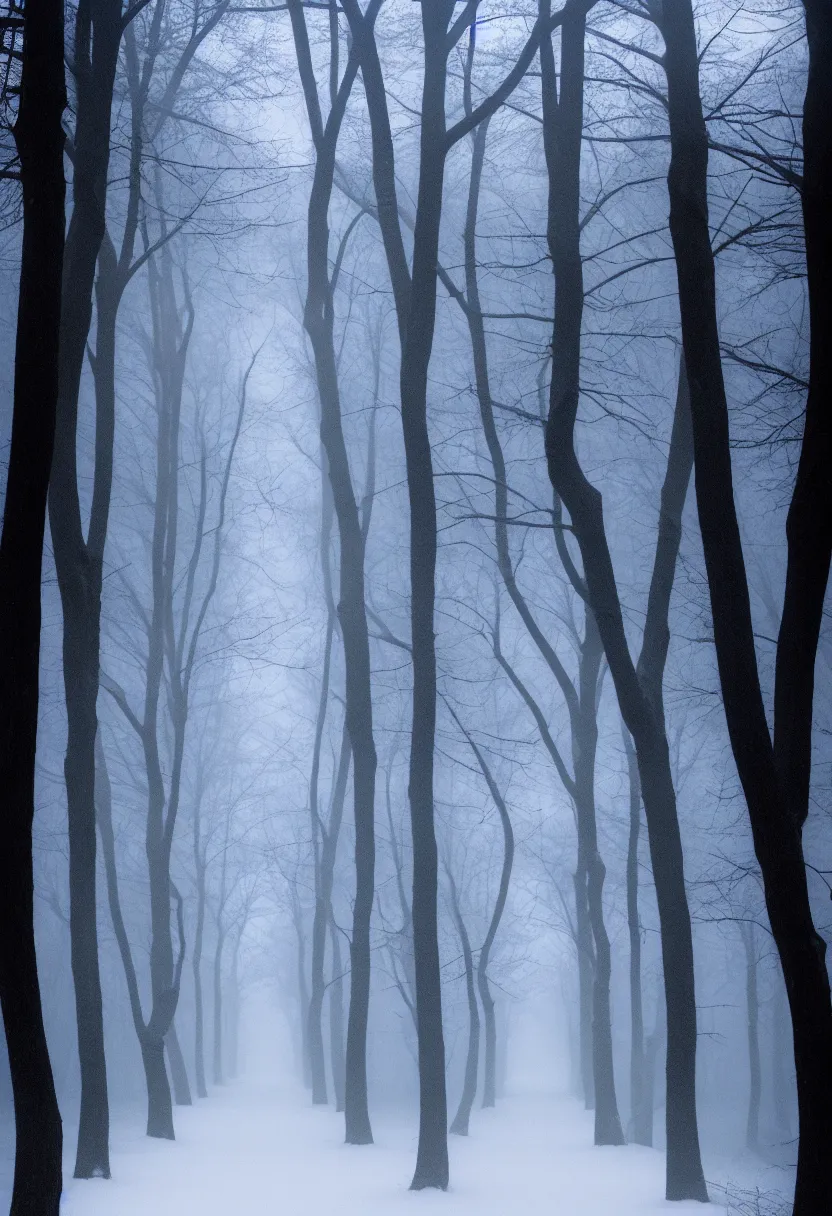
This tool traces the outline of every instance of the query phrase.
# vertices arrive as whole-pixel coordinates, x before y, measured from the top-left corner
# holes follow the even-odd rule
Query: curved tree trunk
[[[34,932],[32,835],[39,686],[42,552],[59,380],[59,330],[65,213],[62,117],[66,103],[64,80],[64,9],[56,0],[25,5],[19,109],[14,129],[22,181],[23,225],[17,323],[11,444],[0,547],[0,793],[3,813],[3,834],[0,849],[0,997],[13,1091],[16,1137],[11,1216],[58,1216],[61,1191],[62,1129],[43,1024]]]
[[[696,1012],[692,933],[685,885],[682,847],[662,708],[655,691],[660,691],[668,638],[667,614],[678,547],[678,521],[658,538],[640,666],[649,659],[649,679],[637,672],[630,655],[603,518],[600,493],[585,477],[574,448],[574,432],[580,397],[580,363],[583,302],[583,272],[580,247],[580,153],[582,140],[585,19],[587,4],[566,10],[562,26],[560,97],[550,39],[541,44],[544,145],[549,176],[548,240],[556,284],[549,413],[545,432],[545,450],[551,483],[568,511],[581,554],[588,595],[600,632],[623,718],[634,739],[638,759],[660,917],[667,1007],[668,1043],[667,1076],[667,1199],[707,1199],[696,1116]],[[673,431],[683,428],[687,412],[678,401]],[[683,489],[691,473],[689,463]]]
[[[710,594],[716,652],[728,731],[749,814],[755,851],[761,869],[770,924],[782,965],[792,1017],[800,1128],[794,1216],[818,1216],[832,1207],[832,1008],[825,942],[813,923],[801,832],[809,810],[815,658],[832,553],[832,522],[827,503],[832,444],[829,409],[832,369],[829,335],[832,291],[832,238],[829,227],[832,83],[828,67],[832,50],[832,25],[827,4],[806,2],[809,71],[804,109],[804,168],[802,196],[806,244],[810,330],[810,381],[800,458],[787,523],[788,557],[784,602],[776,656],[773,740],[770,734],[758,670],[748,584],[733,492],[728,410],[719,343],[714,262],[708,219],[708,140],[700,95],[697,39],[690,0],[675,0],[662,11],[671,149],[668,183],[671,234],[676,261],[684,349],[690,382],[696,467],[697,505]]]
[[[95,267],[104,234],[113,86],[122,32],[122,0],[88,0],[78,6],[73,51],[76,91],[73,167],[73,207],[67,235],[63,278],[58,409],[49,503],[51,534],[64,620],[63,657],[67,719],[67,748],[64,768],[67,793],[71,954],[76,1006],[81,1089],[75,1178],[109,1177],[109,1116],[96,913],[96,828],[94,798],[102,570],[112,476],[112,419],[99,411],[96,430],[95,479],[88,538],[84,536],[79,495],[76,449],[80,382],[91,322]]]
[[[338,615],[342,632],[346,673],[346,723],[353,755],[356,883],[351,941],[350,998],[347,1033],[345,1088],[345,1141],[354,1144],[373,1143],[368,1105],[366,1060],[370,986],[370,925],[374,895],[375,839],[374,814],[376,755],[373,728],[370,659],[364,583],[366,537],[360,521],[342,423],[334,337],[334,286],[329,273],[329,207],[333,186],[337,141],[343,116],[358,69],[357,54],[351,53],[324,126],[322,120],[303,11],[299,0],[289,0],[299,69],[317,156],[308,210],[307,285],[303,322],[312,342],[321,408],[321,439],[326,452],[340,543]],[[324,908],[316,926],[321,976],[326,921]],[[364,19],[373,22],[381,0],[373,0]],[[323,1044],[316,1041],[315,1061],[323,1069]],[[320,1031],[320,1002],[316,993],[314,1010]],[[317,1078],[325,1098],[325,1075]]]

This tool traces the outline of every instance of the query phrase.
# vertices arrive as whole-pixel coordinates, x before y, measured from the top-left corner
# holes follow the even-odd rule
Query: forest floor
[[[414,1125],[378,1113],[375,1122],[377,1144],[363,1149],[343,1145],[342,1117],[327,1109],[311,1109],[297,1092],[289,1094],[244,1081],[216,1091],[193,1108],[177,1108],[177,1142],[149,1141],[137,1126],[114,1125],[112,1132],[112,1181],[72,1181],[70,1158],[62,1209],[66,1216],[271,1216],[290,1212],[313,1216],[414,1216],[426,1212],[460,1216],[644,1216],[664,1211],[681,1216],[702,1212],[701,1204],[668,1204],[663,1200],[664,1160],[662,1153],[638,1147],[593,1148],[591,1119],[574,1100],[531,1095],[506,1098],[495,1111],[475,1111],[470,1138],[451,1137],[451,1188],[446,1195],[435,1192],[408,1192],[415,1156]],[[721,1192],[714,1187],[712,1214],[722,1214]],[[754,1209],[730,1205],[731,1213]]]

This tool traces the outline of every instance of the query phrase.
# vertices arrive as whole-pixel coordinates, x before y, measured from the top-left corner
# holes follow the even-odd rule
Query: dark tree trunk
[[[629,799],[629,825],[626,873],[627,911],[630,952],[629,973],[631,1024],[630,1059],[630,1140],[641,1145],[652,1146],[653,1132],[653,1091],[648,1094],[646,1085],[641,952],[641,926],[639,912],[639,847],[641,812],[641,795],[636,756],[629,733],[622,722],[622,734],[628,769]]]
[[[745,565],[733,494],[728,411],[720,356],[714,266],[708,219],[708,143],[699,90],[696,34],[690,0],[674,0],[662,10],[672,159],[668,180],[671,235],[676,259],[684,349],[691,389],[698,511],[710,594],[718,666],[729,737],[746,801],[773,936],[781,959],[792,1017],[800,1128],[794,1216],[819,1216],[832,1208],[832,1008],[824,942],[813,923],[802,846],[802,828],[808,812],[815,658],[832,550],[832,519],[827,504],[832,445],[829,405],[832,377],[829,336],[832,289],[832,236],[829,225],[832,85],[828,66],[832,52],[832,23],[825,3],[806,4],[810,69],[804,111],[803,209],[806,241],[810,329],[810,384],[800,459],[787,523],[788,565],[775,671],[774,738],[770,736],[759,678]]]
[[[436,716],[436,657],[434,620],[437,523],[431,447],[427,419],[427,380],[435,326],[439,229],[442,203],[446,135],[445,96],[447,66],[445,41],[450,8],[447,4],[422,5],[424,59],[418,195],[413,245],[412,287],[400,368],[400,391],[410,514],[410,561],[413,688],[409,790],[413,852],[413,890],[412,905],[420,1094],[419,1140],[412,1189],[448,1188],[447,1107],[437,915],[438,861],[434,821],[433,777]]]
[[[3,837],[0,849],[0,996],[12,1085],[16,1133],[15,1164],[10,1216],[58,1216],[61,1191],[62,1129],[44,1031],[34,935],[32,835],[38,706],[41,613],[40,590],[45,519],[59,381],[59,337],[65,194],[62,117],[66,102],[64,75],[63,5],[53,0],[25,5],[19,111],[13,132],[19,156],[23,203],[23,228],[16,340],[12,432],[0,551],[0,783],[3,803]]]
[[[584,637],[581,648],[579,680],[579,706],[577,728],[573,735],[573,763],[575,786],[575,801],[579,841],[579,868],[587,874],[586,888],[587,906],[594,945],[594,968],[592,998],[592,1048],[595,1112],[594,1140],[596,1145],[622,1145],[624,1141],[617,1104],[614,1074],[610,1001],[611,963],[610,944],[603,913],[603,887],[606,871],[598,849],[594,783],[598,734],[596,705],[603,648],[591,609],[587,609]]]
[[[749,1093],[746,1126],[746,1147],[756,1153],[759,1149],[759,1125],[761,1090],[761,1067],[759,1033],[758,963],[753,922],[739,922],[745,957],[747,1038],[749,1067]]]
[[[147,1136],[171,1140],[175,1140],[171,1095],[171,1090],[166,1069],[164,1052],[165,1038],[147,1031],[141,1042],[141,1052],[145,1075],[148,1101]]]
[[[94,800],[96,716],[99,670],[101,580],[112,474],[112,420],[101,417],[97,425],[95,483],[88,538],[83,537],[76,454],[78,403],[82,368],[90,329],[95,268],[104,233],[113,85],[122,31],[121,0],[83,0],[77,11],[73,55],[76,95],[73,167],[73,209],[66,240],[63,277],[59,390],[50,499],[50,527],[64,618],[63,657],[67,715],[67,750],[65,760],[68,817],[71,959],[75,991],[81,1087],[79,1124],[75,1178],[109,1177],[109,1117],[96,914],[96,832]]]
[[[459,905],[458,894],[452,874],[448,871],[452,913],[459,937],[463,955],[469,1024],[468,1042],[463,1086],[458,1109],[449,1129],[450,1133],[463,1136],[468,1136],[471,1111],[476,1097],[480,1046],[480,1022],[475,982],[475,971],[470,940]]]
[[[574,431],[580,396],[580,361],[583,302],[583,275],[580,246],[580,157],[583,122],[585,7],[566,11],[563,24],[559,99],[551,43],[547,38],[541,45],[545,150],[550,184],[548,235],[556,286],[549,413],[545,441],[548,470],[553,487],[567,509],[580,548],[589,600],[599,629],[624,720],[633,737],[638,758],[661,925],[668,1026],[667,1093],[667,1199],[708,1199],[701,1162],[695,1099],[696,1015],[692,935],[684,877],[683,856],[663,713],[655,697],[657,676],[660,690],[668,637],[667,614],[678,546],[673,548],[674,529],[658,539],[640,667],[649,659],[645,681],[636,670],[629,651],[604,524],[600,494],[585,477],[574,448]],[[678,401],[674,429],[684,413]]]
[[[479,292],[476,252],[476,227],[488,121],[477,127],[473,135],[472,158],[465,231],[466,314],[471,340],[479,409],[495,477],[495,538],[498,567],[509,595],[565,695],[573,734],[574,779],[566,782],[576,808],[580,844],[575,884],[581,1009],[581,1051],[584,1094],[587,1108],[595,1108],[595,1135],[597,1144],[623,1144],[614,1083],[609,989],[610,973],[609,941],[604,922],[602,898],[604,867],[598,852],[594,792],[594,765],[597,742],[596,690],[583,675],[594,671],[597,679],[602,650],[594,623],[588,624],[585,642],[582,648],[580,687],[577,695],[555,653],[542,634],[516,582],[509,547],[506,518],[508,489],[504,456],[495,423],[490,387],[486,339]],[[466,66],[466,110],[470,113],[470,81],[474,44],[472,36]],[[580,577],[568,560],[567,571],[578,585]],[[559,539],[558,547],[564,557],[569,556]],[[590,996],[593,987],[598,992],[597,1001]],[[490,1040],[486,1021],[486,1046]],[[593,950],[592,938],[598,936]]]
[[[336,1112],[343,1112],[345,1100],[345,1067],[343,1005],[343,966],[339,935],[331,909],[329,923],[332,961],[332,978],[330,982],[329,1022],[330,1034],[330,1059]]]
[[[170,1027],[165,1037],[165,1044],[167,1051],[170,1068],[175,1104],[181,1106],[189,1106],[193,1104],[187,1070],[176,1030],[175,1023],[171,1022]]]
[[[371,966],[370,926],[374,894],[375,842],[374,813],[376,758],[373,728],[369,641],[366,612],[364,567],[366,538],[360,521],[343,430],[334,340],[334,287],[329,274],[329,235],[328,214],[334,177],[337,142],[343,116],[358,69],[357,53],[350,55],[325,125],[322,121],[302,5],[296,0],[289,3],[298,62],[316,154],[316,165],[308,211],[307,282],[304,323],[312,343],[321,408],[321,439],[326,453],[340,541],[339,594],[338,614],[343,638],[346,675],[346,723],[353,756],[356,881],[350,953],[350,999],[347,1032],[345,1086],[345,1137],[348,1144],[373,1143],[368,1105],[366,1060]],[[326,1093],[320,1018],[323,993],[313,992],[316,1038],[313,1059],[313,1101]],[[326,908],[316,918],[320,978],[326,929]],[[364,18],[371,26],[381,0],[373,0]]]

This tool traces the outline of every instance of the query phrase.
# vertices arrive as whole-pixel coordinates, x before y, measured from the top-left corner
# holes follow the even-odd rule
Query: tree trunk
[[[303,322],[312,342],[321,408],[321,439],[326,452],[340,542],[339,617],[343,639],[346,675],[346,723],[353,755],[356,881],[351,942],[350,997],[347,1033],[345,1087],[345,1127],[347,1144],[373,1143],[367,1096],[366,1046],[370,988],[370,925],[374,894],[375,839],[374,820],[376,757],[373,728],[369,640],[365,602],[364,573],[366,537],[361,526],[343,430],[335,350],[333,288],[329,275],[329,236],[328,213],[334,178],[337,141],[346,104],[359,67],[356,52],[351,53],[324,128],[321,117],[302,7],[298,0],[289,3],[299,68],[317,155],[308,211],[307,286]],[[322,992],[313,992],[316,1033],[313,1058],[313,1100],[326,1100],[320,1020]],[[322,977],[322,957],[327,917],[323,908],[317,919],[318,977]],[[364,19],[372,24],[379,6],[378,0],[369,7]]]
[[[671,150],[669,174],[670,228],[676,261],[684,348],[690,382],[696,464],[696,491],[724,708],[735,761],[747,803],[756,855],[761,869],[770,924],[783,969],[792,1017],[800,1126],[794,1216],[819,1216],[832,1208],[832,1008],[824,942],[813,922],[802,845],[802,827],[808,813],[815,658],[832,550],[832,519],[826,505],[832,448],[829,407],[832,360],[829,347],[830,289],[832,282],[832,241],[829,230],[832,83],[828,69],[832,29],[826,5],[808,3],[809,76],[804,114],[804,167],[803,200],[809,289],[810,377],[803,442],[787,525],[788,565],[775,672],[774,739],[770,735],[758,672],[748,586],[733,491],[728,414],[719,343],[714,264],[708,220],[708,142],[699,90],[697,41],[690,0],[676,0],[664,6],[661,27],[665,42]]]
[[[141,1052],[145,1074],[148,1102],[147,1137],[175,1140],[170,1086],[165,1064],[164,1051],[165,1043],[164,1038],[147,1031],[143,1037],[141,1043]]]
[[[622,714],[636,745],[661,924],[668,1025],[666,1198],[707,1200],[700,1152],[695,1098],[696,1011],[691,924],[684,879],[682,847],[663,715],[655,702],[655,679],[648,690],[641,683],[630,654],[604,524],[600,494],[585,477],[574,448],[574,431],[580,396],[580,361],[583,302],[583,274],[580,246],[580,154],[582,141],[585,10],[579,7],[565,13],[562,29],[561,91],[558,99],[552,47],[548,38],[541,45],[543,89],[544,140],[550,187],[548,237],[556,285],[549,412],[544,445],[552,485],[567,509],[580,547],[589,599],[600,632]],[[651,676],[663,670],[668,636],[667,613],[679,538],[675,548],[657,545],[642,655],[649,651]]]
[[[326,990],[325,971],[325,950],[327,929],[330,915],[335,862],[350,765],[351,753],[349,734],[344,726],[332,800],[332,806],[328,826],[319,825],[324,837],[318,864],[318,880],[316,886],[312,935],[310,996],[308,1018],[308,1035],[312,1081],[312,1104],[327,1104],[325,1056],[322,1025],[323,1007]]]
[[[581,854],[573,877],[576,911],[576,948],[578,971],[578,987],[579,1023],[578,1028],[581,1083],[585,1109],[594,1111],[595,1101],[592,1036],[593,1017],[592,1006],[593,981],[595,962],[592,934],[587,901],[587,878],[585,860]]]
[[[579,678],[579,708],[573,740],[573,765],[575,781],[575,804],[579,837],[580,869],[587,874],[586,891],[588,912],[594,944],[594,968],[592,998],[592,1051],[595,1109],[594,1141],[596,1145],[622,1145],[624,1141],[617,1104],[614,1074],[610,1001],[611,955],[603,908],[603,886],[606,872],[598,847],[594,785],[598,733],[596,708],[600,667],[603,651],[592,610],[587,606],[584,638],[581,647]]]
[[[193,1104],[187,1070],[175,1026],[175,1022],[171,1022],[170,1027],[165,1037],[165,1044],[167,1051],[173,1085],[174,1099],[177,1106],[189,1106]]]
[[[449,1130],[451,1134],[468,1136],[470,1115],[476,1097],[480,1046],[480,1022],[475,983],[475,972],[469,936],[460,910],[457,890],[452,874],[448,871],[452,912],[459,936],[463,954],[469,1024],[469,1033],[463,1087],[458,1108]]]
[[[225,937],[225,933],[219,930],[216,943],[213,966],[213,1084],[218,1085],[224,1084],[223,1063],[223,1000],[222,977],[222,960]]]
[[[759,1152],[759,1125],[761,1090],[761,1068],[759,1034],[758,963],[753,922],[739,922],[745,957],[747,1034],[749,1069],[749,1094],[746,1127],[746,1147],[753,1152]]]
[[[329,1024],[330,1030],[330,1056],[336,1112],[343,1112],[345,1100],[345,1068],[343,1006],[343,967],[339,935],[330,907],[330,918],[329,922],[332,963],[332,978],[330,982]]]
[[[19,109],[14,132],[20,163],[23,205],[23,228],[16,340],[12,432],[0,551],[0,782],[3,810],[3,837],[0,852],[0,996],[13,1093],[16,1140],[11,1216],[58,1216],[61,1191],[62,1130],[43,1024],[34,934],[32,835],[38,706],[41,613],[40,594],[45,519],[59,380],[59,338],[65,195],[62,116],[65,106],[63,5],[52,0],[25,5]]]
[[[306,975],[306,947],[301,908],[296,889],[293,890],[292,915],[296,938],[297,957],[297,978],[300,1019],[301,1059],[301,1072],[304,1085],[308,1088],[311,1086],[311,1073],[308,1040],[308,1018],[309,992]]]
[[[641,955],[641,926],[639,912],[639,849],[641,806],[641,796],[637,762],[631,738],[622,722],[622,734],[628,769],[629,799],[629,825],[626,873],[627,911],[630,951],[629,970],[631,1024],[630,1059],[630,1120],[629,1135],[632,1142],[652,1147],[653,1131],[653,1094],[647,1094],[645,1071],[645,1057]]]
[[[67,791],[71,957],[75,993],[81,1088],[75,1178],[109,1177],[109,1116],[96,913],[96,828],[94,800],[96,716],[99,670],[101,580],[112,472],[112,430],[105,418],[96,437],[95,481],[88,539],[83,535],[76,456],[78,403],[81,375],[90,328],[95,267],[104,233],[113,85],[122,31],[121,0],[91,0],[78,6],[73,50],[76,86],[73,170],[73,204],[64,257],[56,439],[49,501],[51,534],[64,618],[63,655],[67,717],[67,748],[64,768]]]
[[[409,790],[413,852],[413,887],[412,908],[415,966],[420,1107],[419,1141],[412,1189],[448,1188],[447,1109],[437,913],[438,861],[434,821],[433,781],[436,713],[436,658],[434,620],[437,523],[431,447],[427,419],[427,380],[435,326],[437,261],[445,158],[446,23],[435,5],[422,5],[424,61],[418,196],[413,249],[412,291],[400,369],[400,391],[410,514],[410,558],[413,689]]]
[[[202,980],[202,960],[206,902],[205,879],[205,864],[201,854],[199,842],[199,828],[195,825],[195,858],[197,885],[197,913],[192,960],[194,991],[194,1036],[195,1072],[197,1096],[201,1098],[207,1097],[207,1090],[205,1074],[204,1021],[204,1002]]]

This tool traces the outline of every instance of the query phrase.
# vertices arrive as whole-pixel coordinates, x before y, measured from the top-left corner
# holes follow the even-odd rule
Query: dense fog
[[[645,1214],[667,1200],[707,1201],[735,1214],[818,1216],[832,1211],[832,1017],[824,949],[831,925],[829,551],[832,17],[825,0],[790,6],[682,0],[510,0],[246,0],[14,0],[0,9],[0,452],[8,487],[0,561],[2,862],[0,986],[9,1052],[0,1058],[0,1193],[16,1216],[58,1213],[76,1216],[280,1211],[394,1213],[411,1184],[459,1216]],[[54,94],[64,45],[67,107]]]

